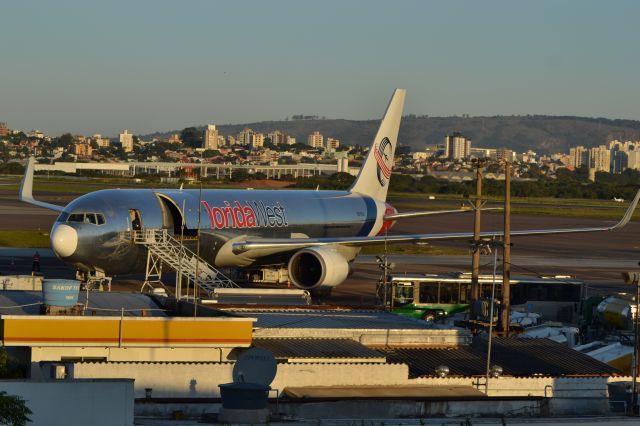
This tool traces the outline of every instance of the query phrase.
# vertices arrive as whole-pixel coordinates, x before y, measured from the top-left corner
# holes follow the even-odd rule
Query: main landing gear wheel
[[[428,310],[430,311],[427,311],[423,314],[422,319],[429,322],[435,322],[437,318],[437,315],[435,311],[434,311]]]

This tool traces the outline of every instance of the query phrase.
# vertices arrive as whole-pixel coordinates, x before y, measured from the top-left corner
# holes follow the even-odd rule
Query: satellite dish
[[[233,381],[236,383],[249,383],[260,384],[265,386],[269,386],[275,377],[277,368],[277,364],[275,358],[271,352],[265,349],[254,347],[244,352],[238,359],[233,369]]]

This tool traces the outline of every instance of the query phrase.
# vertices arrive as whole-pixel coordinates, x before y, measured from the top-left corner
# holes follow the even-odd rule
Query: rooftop
[[[337,328],[344,329],[396,329],[429,330],[434,327],[423,321],[388,313],[383,311],[367,310],[335,310],[291,309],[283,310],[275,309],[271,310],[257,309],[230,309],[225,311],[244,316],[257,317],[256,328],[310,328],[319,329],[324,328],[333,329]]]
[[[557,342],[542,338],[521,338],[523,339],[496,337],[492,339],[491,365],[497,365],[503,368],[503,374],[511,376],[604,376],[620,374],[619,370]],[[447,348],[425,348],[413,349],[379,348],[378,350],[386,356],[389,363],[408,363],[410,377],[435,376],[435,371],[438,366],[445,365],[450,369],[449,376],[484,376],[486,371],[487,337],[476,337],[471,345]]]

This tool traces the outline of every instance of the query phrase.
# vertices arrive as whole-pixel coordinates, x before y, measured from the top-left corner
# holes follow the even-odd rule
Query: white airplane
[[[250,190],[204,189],[201,198],[198,190],[154,189],[114,189],[97,191],[81,196],[64,207],[35,200],[32,195],[33,159],[29,162],[20,191],[21,201],[61,212],[51,231],[51,245],[57,256],[85,273],[99,273],[106,276],[145,272],[147,249],[133,241],[131,230],[164,230],[175,237],[199,235],[201,256],[215,267],[259,267],[263,265],[280,265],[288,268],[289,279],[298,288],[308,290],[325,290],[340,285],[350,274],[351,264],[363,246],[386,243],[400,243],[473,238],[473,232],[396,235],[385,235],[397,220],[409,217],[447,213],[458,213],[462,210],[398,213],[386,200],[406,90],[397,89],[393,95],[366,158],[352,187],[345,191],[307,190]],[[628,223],[640,197],[639,191],[621,221],[609,227],[527,230],[511,231],[513,236],[609,231],[623,227]],[[503,231],[481,232],[481,238],[500,237]]]
[[[619,198],[615,197],[614,196],[613,201],[618,202],[623,202],[625,201],[624,198]]]

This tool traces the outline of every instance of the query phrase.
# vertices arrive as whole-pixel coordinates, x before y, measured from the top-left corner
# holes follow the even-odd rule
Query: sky
[[[577,0],[439,1],[360,1],[354,0],[292,1],[85,1],[9,0],[2,2],[0,26],[0,120],[13,129],[38,129],[55,136],[66,132],[115,136],[124,128],[136,134],[181,129],[192,125],[242,123],[282,119],[298,114],[354,119],[379,119],[395,86],[408,89],[405,114],[440,116],[468,114],[475,116],[538,114],[640,119],[640,24],[640,2],[634,0],[602,1]]]

